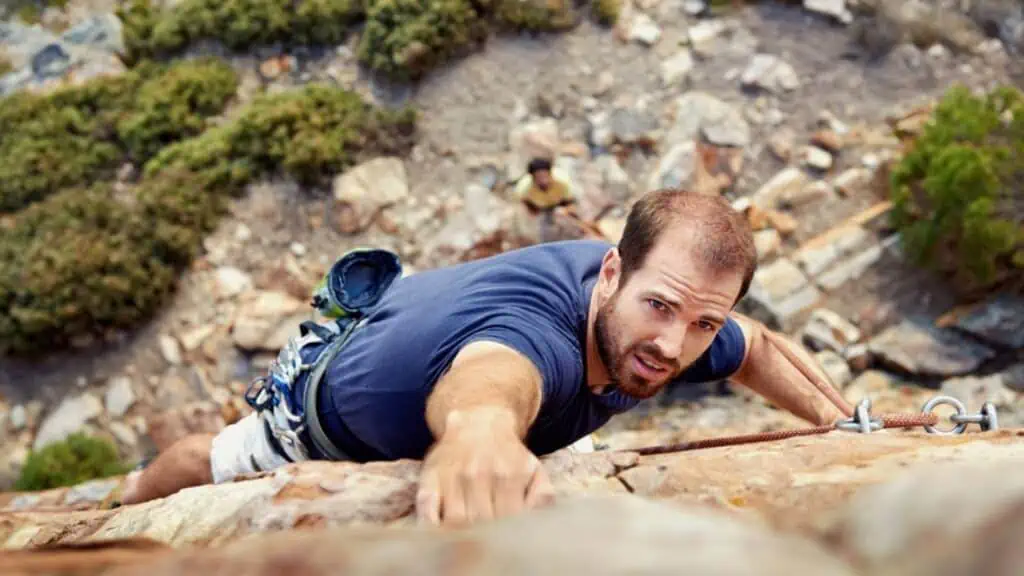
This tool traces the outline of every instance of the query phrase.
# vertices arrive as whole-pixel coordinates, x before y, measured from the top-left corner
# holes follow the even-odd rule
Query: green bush
[[[184,61],[161,74],[155,75],[140,85],[129,112],[122,118],[117,127],[119,137],[135,160],[147,160],[167,145],[182,139],[195,136],[204,131],[210,118],[219,114],[233,97],[239,84],[237,74],[229,66],[210,60]]]
[[[409,107],[394,111],[376,108],[353,92],[321,84],[309,84],[300,89],[256,97],[230,122],[208,130],[200,136],[167,147],[146,165],[145,172],[149,176],[170,167],[179,167],[197,173],[206,186],[234,190],[261,175],[282,173],[305,185],[323,185],[336,174],[368,155],[403,154],[409,150],[415,133],[415,111]]]
[[[36,491],[71,486],[87,481],[125,474],[130,470],[119,458],[116,448],[108,441],[76,433],[63,441],[50,444],[39,450],[29,454],[14,488],[18,491]]]
[[[179,67],[180,76],[165,76],[166,105],[159,105],[162,95],[142,82],[133,113],[115,115],[126,140],[143,156],[156,149],[159,142],[183,138],[161,149],[143,168],[143,176],[133,188],[117,192],[104,181],[55,191],[0,221],[0,354],[36,355],[75,344],[101,340],[114,331],[134,329],[156,311],[175,287],[179,275],[198,253],[205,235],[215,227],[232,196],[257,177],[285,174],[308,186],[327,185],[335,174],[370,156],[407,153],[415,135],[415,112],[408,108],[394,111],[375,108],[353,92],[318,84],[276,94],[258,96],[227,121],[186,139],[188,132],[202,130],[204,122],[176,124],[168,119],[176,115],[193,118],[186,110],[214,109],[215,93],[228,85],[223,78],[200,80],[197,71]],[[6,121],[17,123],[25,111],[16,106],[0,109],[0,127]]]
[[[970,292],[992,288],[1006,280],[1020,279],[1024,273],[1024,154],[1024,97],[1017,88],[1001,87],[978,97],[961,85],[949,90],[935,109],[931,120],[916,139],[910,150],[893,169],[890,177],[894,224],[900,230],[904,249],[916,261],[952,275],[955,286]]]
[[[499,27],[518,31],[525,30],[544,32],[551,32],[569,29],[576,25],[577,19],[573,0],[492,0],[494,4],[493,16]]]
[[[240,51],[253,46],[279,44],[290,46],[315,45],[335,45],[344,41],[352,25],[362,20],[365,12],[362,0],[183,0],[166,9],[155,7],[151,0],[131,0],[117,9],[117,13],[124,23],[125,58],[131,63],[148,58],[173,56],[193,43],[205,40],[218,41],[231,50]]]
[[[166,246],[159,233],[163,228],[144,219],[141,212],[117,198],[106,184],[100,183],[88,188],[68,188],[28,207],[13,218],[13,225],[0,231],[0,351],[29,355],[48,351],[103,336],[110,330],[131,328],[152,313],[170,291],[179,272],[174,265],[175,246]]]
[[[478,13],[471,0],[374,0],[368,8],[366,25],[359,46],[359,58],[367,66],[395,79],[416,80],[438,65],[460,54],[466,53],[475,45],[484,41],[488,32],[487,21]]]
[[[17,93],[0,102],[0,172],[0,213],[18,210],[66,187],[85,186],[111,178],[125,160],[144,161],[166,144],[199,133],[209,118],[220,113],[234,95],[238,78],[227,64],[209,58],[166,65],[146,64],[116,77],[94,79],[80,86],[65,86],[50,94]]]
[[[593,5],[594,12],[599,23],[609,26],[613,25],[617,22],[621,9],[621,0],[594,0]]]

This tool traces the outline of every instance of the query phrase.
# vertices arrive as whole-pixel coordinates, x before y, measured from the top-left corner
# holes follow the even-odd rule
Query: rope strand
[[[828,433],[837,429],[835,425],[825,425],[814,427],[784,430],[704,439],[660,446],[652,446],[634,450],[625,449],[622,451],[633,452],[643,455],[653,455],[727,446],[779,440],[795,437],[806,436]],[[883,428],[908,428],[929,425],[935,425],[938,421],[938,415],[930,414],[885,414],[880,416]]]

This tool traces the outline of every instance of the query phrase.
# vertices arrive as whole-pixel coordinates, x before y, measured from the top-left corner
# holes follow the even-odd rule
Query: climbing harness
[[[245,399],[264,423],[268,438],[283,456],[292,462],[308,460],[318,455],[332,460],[348,460],[347,456],[327,436],[318,418],[316,404],[323,375],[331,362],[349,341],[354,332],[365,324],[367,315],[402,272],[401,261],[395,253],[381,249],[356,249],[345,254],[333,265],[314,289],[311,304],[319,313],[331,321],[323,323],[310,320],[300,324],[298,335],[291,338],[281,350],[266,374],[253,380],[245,393]],[[296,398],[302,377],[306,379],[300,398]],[[320,348],[307,354],[312,345]]]
[[[935,396],[926,402],[920,414],[884,414],[874,417],[870,415],[871,398],[864,398],[857,406],[853,416],[831,425],[704,439],[662,446],[655,446],[625,451],[646,455],[663,454],[709,448],[780,440],[795,437],[823,434],[837,430],[867,434],[885,429],[922,427],[930,434],[947,435],[962,434],[969,424],[978,424],[982,431],[998,430],[997,412],[994,403],[986,402],[978,414],[970,415],[961,401],[952,396]],[[957,410],[949,419],[957,424],[952,430],[943,430],[936,428],[939,418],[933,411],[938,405],[952,405]]]

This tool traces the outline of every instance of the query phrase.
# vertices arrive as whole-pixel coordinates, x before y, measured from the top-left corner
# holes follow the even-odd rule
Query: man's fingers
[[[417,517],[419,521],[435,526],[440,524],[441,495],[436,474],[426,474],[421,477],[416,498],[416,507]]]
[[[444,474],[440,482],[442,488],[441,505],[441,519],[444,525],[459,526],[465,525],[467,521],[467,513],[465,495],[458,473],[449,473]]]
[[[492,493],[494,486],[493,478],[494,474],[490,468],[480,468],[471,466],[461,472],[459,476],[466,503],[466,515],[468,522],[474,522],[482,520],[489,520],[493,518],[493,500]]]
[[[532,475],[522,472],[514,472],[510,473],[497,475],[494,490],[494,508],[495,516],[502,517],[520,512],[523,508],[526,495],[527,484]]]
[[[525,503],[525,507],[529,509],[546,506],[552,504],[555,498],[555,492],[545,469],[541,463],[537,462],[536,467],[527,490]]]

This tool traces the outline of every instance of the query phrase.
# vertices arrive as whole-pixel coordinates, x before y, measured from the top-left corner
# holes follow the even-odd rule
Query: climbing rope
[[[883,414],[873,418],[870,413],[871,403],[869,398],[863,399],[857,406],[853,416],[830,425],[704,439],[661,446],[655,446],[626,451],[635,452],[641,455],[653,455],[718,447],[780,440],[795,437],[823,434],[836,430],[861,433],[870,433],[885,429],[923,427],[928,433],[943,435],[962,434],[970,423],[978,424],[982,431],[998,430],[997,412],[993,403],[986,402],[979,413],[970,415],[961,401],[951,396],[935,396],[924,405],[920,414]],[[936,427],[940,418],[933,412],[936,407],[944,404],[953,406],[957,412],[949,417],[957,425],[949,430],[942,430]]]

